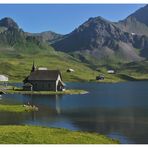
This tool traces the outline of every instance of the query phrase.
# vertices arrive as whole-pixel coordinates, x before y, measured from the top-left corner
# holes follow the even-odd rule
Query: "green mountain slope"
[[[16,53],[12,51],[6,51],[1,54],[0,59],[0,73],[3,74],[8,75],[11,81],[22,81],[30,72],[32,65],[33,60],[34,60],[37,67],[46,67],[49,69],[57,69],[61,70],[64,82],[65,81],[87,81],[91,79],[94,79],[97,74],[97,72],[90,68],[88,67],[90,66],[84,63],[83,63],[64,53],[54,51],[53,49],[49,49],[42,52],[41,52],[30,54],[22,53],[18,52]],[[67,73],[67,69],[70,68],[71,68],[75,70],[75,72],[71,73]]]

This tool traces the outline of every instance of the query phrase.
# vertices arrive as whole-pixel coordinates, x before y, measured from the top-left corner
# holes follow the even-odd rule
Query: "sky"
[[[22,29],[27,32],[37,33],[45,31],[51,31],[62,34],[66,34],[71,32],[72,31],[91,17],[101,16],[111,21],[118,21],[123,19],[138,9],[144,6],[144,4],[0,4],[0,19],[5,17],[9,17],[13,18]]]

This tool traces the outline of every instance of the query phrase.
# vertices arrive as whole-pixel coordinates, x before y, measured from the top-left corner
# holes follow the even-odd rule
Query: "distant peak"
[[[110,21],[100,16],[96,16],[98,17],[92,17],[88,19],[88,22],[99,22],[112,23]]]
[[[6,17],[0,20],[0,26],[6,27],[9,28],[19,28],[17,24],[13,19],[9,17]]]
[[[148,5],[144,5],[146,6],[142,7],[127,17],[126,20],[129,19],[127,20],[131,19],[135,21],[135,20],[140,22],[141,23],[142,23],[148,26],[148,16],[147,18],[148,10]]]

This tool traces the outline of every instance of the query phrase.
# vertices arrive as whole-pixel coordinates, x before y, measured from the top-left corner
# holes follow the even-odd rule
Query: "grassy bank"
[[[33,107],[31,106],[15,105],[4,105],[0,104],[0,112],[15,112],[19,113],[20,112],[25,112],[38,111],[38,108],[34,106]]]
[[[64,94],[62,95],[67,94],[84,94],[89,93],[87,91],[83,90],[74,90],[74,89],[62,91],[56,91],[58,92],[52,91],[25,91],[21,89],[13,89],[15,90],[11,89],[8,89],[4,91],[8,94],[31,94],[46,95],[58,95],[62,94],[60,95]]]
[[[93,133],[75,132],[64,129],[50,128],[41,127],[29,126],[0,126],[0,144],[115,144],[119,142],[114,140],[113,140],[105,136]]]
[[[25,109],[27,108],[23,107],[23,105],[4,105],[0,104],[0,112],[25,112],[26,110]]]

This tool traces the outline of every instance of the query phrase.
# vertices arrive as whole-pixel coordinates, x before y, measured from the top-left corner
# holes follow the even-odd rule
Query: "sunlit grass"
[[[21,112],[19,113],[23,112],[27,112],[38,111],[38,107],[29,105],[14,105],[0,104],[0,112],[14,112],[18,113]]]
[[[26,110],[25,106],[24,108],[23,105],[4,105],[0,104],[0,112],[25,112]]]
[[[5,90],[6,93],[9,94],[36,94],[47,95],[62,94],[84,94],[88,93],[88,92],[84,90],[74,89],[70,89],[63,91],[56,91],[58,92],[54,91],[24,91],[23,89],[19,88],[15,89],[11,89],[12,88],[9,86],[7,87],[10,88],[10,89]]]
[[[94,133],[80,132],[76,131],[76,132],[65,129],[53,128],[38,127],[32,126],[0,126],[0,143],[3,144],[116,144],[119,142],[106,137],[106,136]]]

